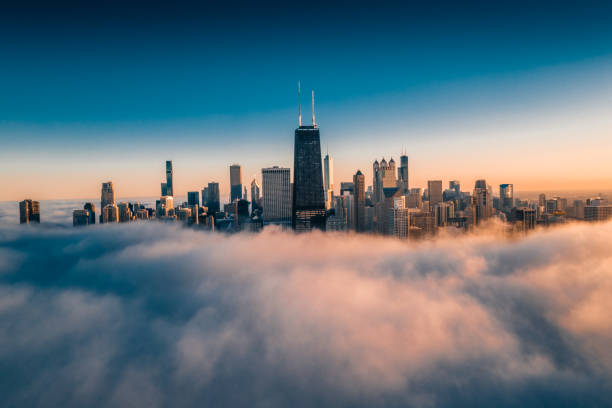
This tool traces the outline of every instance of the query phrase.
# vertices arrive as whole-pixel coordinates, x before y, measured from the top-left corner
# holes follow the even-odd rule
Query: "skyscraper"
[[[85,210],[86,209],[80,210],[79,211],[78,209],[73,211],[73,226],[84,226],[89,224],[89,211]]]
[[[231,201],[238,199],[242,199],[242,183],[241,170],[241,166],[237,164],[230,165],[230,183],[231,197]]]
[[[162,195],[170,196],[174,196],[173,183],[173,169],[172,162],[173,161],[170,160],[166,161],[166,193],[165,195],[162,191]]]
[[[324,159],[324,184],[326,207],[327,209],[331,208],[332,204],[333,192],[333,158],[327,153]]]
[[[388,164],[384,157],[380,163],[376,159],[373,165],[373,191],[374,195],[373,200],[375,203],[380,201],[384,198],[383,189],[388,188],[395,188],[399,186],[395,175],[396,171],[395,166],[395,161],[391,158]]]
[[[119,221],[119,217],[118,208],[113,202],[112,204],[108,204],[104,207],[103,208],[101,216],[102,218],[101,223],[116,223]]]
[[[107,181],[109,182],[102,183],[101,198],[101,205],[102,213],[100,216],[100,223],[106,222],[104,220],[104,210],[107,205],[115,205],[115,193],[113,183],[112,181]]]
[[[314,112],[314,91],[312,102],[313,110],[313,120],[311,126],[301,126],[301,104],[298,123],[298,127],[295,131],[294,148],[294,171],[292,225],[296,231],[309,231],[315,228],[324,230],[326,214],[321,157],[320,138],[319,130],[316,124]],[[299,85],[298,87],[298,103],[299,101]]]
[[[88,220],[88,224],[95,224],[95,207],[94,203],[90,202],[87,202],[84,206],[84,210],[88,211],[88,215],[89,219]]]
[[[488,188],[485,180],[476,180],[475,186],[472,198],[472,221],[474,225],[478,225],[482,222],[487,220],[491,214],[492,203]]]
[[[398,170],[398,186],[402,194],[407,194],[409,190],[408,156],[404,154],[400,156],[400,166]]]
[[[263,215],[264,222],[267,223],[290,225],[292,218],[292,207],[291,203],[292,197],[291,193],[290,168],[281,168],[274,166],[273,168],[262,168],[262,193]]]
[[[19,203],[20,213],[20,224],[28,224],[32,222],[36,223],[40,223],[40,205],[38,201],[34,201],[30,199],[25,199]]]
[[[354,227],[355,232],[361,232],[365,230],[365,177],[359,169],[353,177],[354,191],[353,207]]]
[[[207,200],[206,205],[208,208],[208,212],[214,214],[220,211],[220,199],[219,184],[216,182],[208,183],[207,192]]]
[[[507,210],[511,209],[514,205],[513,188],[513,184],[500,184],[500,194],[501,208]]]
[[[261,209],[261,189],[259,184],[257,180],[254,178],[251,183],[251,197],[252,211],[253,211],[257,209]]]
[[[198,207],[200,203],[199,198],[199,192],[195,191],[197,192],[189,192],[187,193],[188,203],[189,206],[198,205]]]
[[[442,180],[429,180],[428,183],[428,189],[429,199],[430,211],[437,204],[443,201],[442,190]]]

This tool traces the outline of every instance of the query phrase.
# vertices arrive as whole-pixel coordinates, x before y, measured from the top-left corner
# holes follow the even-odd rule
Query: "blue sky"
[[[348,179],[357,168],[368,169],[374,157],[396,155],[404,146],[410,154],[417,184],[429,178],[450,178],[491,177],[515,177],[527,189],[567,181],[565,173],[577,175],[573,183],[605,184],[610,175],[609,165],[591,173],[583,169],[586,157],[598,152],[576,150],[570,141],[582,139],[611,151],[609,111],[612,91],[612,7],[604,2],[509,3],[471,2],[460,4],[441,2],[431,6],[395,2],[376,8],[366,3],[277,5],[269,4],[224,6],[190,3],[175,5],[139,2],[127,6],[113,2],[91,8],[76,4],[43,5],[1,10],[0,48],[4,57],[0,70],[0,132],[2,144],[0,175],[17,181],[0,199],[16,199],[28,192],[48,198],[66,198],[97,195],[101,180],[124,177],[130,195],[157,195],[164,160],[171,158],[184,173],[178,189],[193,190],[210,180],[225,182],[228,164],[238,162],[245,166],[244,175],[257,174],[262,166],[292,164],[292,130],[296,123],[296,83],[299,78],[305,91],[305,118],[309,118],[309,89],[315,89],[322,142],[336,158],[337,178]],[[566,167],[545,172],[537,183],[525,168],[533,166],[536,160],[510,165],[507,173],[497,174],[492,157],[528,141],[551,166],[564,161]],[[582,156],[573,168],[566,165],[571,154]],[[48,190],[49,180],[56,180],[55,190]]]

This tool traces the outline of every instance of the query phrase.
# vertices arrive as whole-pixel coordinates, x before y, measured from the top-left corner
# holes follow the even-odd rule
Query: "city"
[[[211,182],[201,190],[187,192],[187,202],[174,203],[174,174],[172,160],[165,162],[165,182],[161,182],[161,195],[152,208],[138,202],[117,202],[113,181],[102,183],[98,216],[95,202],[86,202],[82,208],[73,210],[73,226],[95,225],[97,216],[100,224],[152,220],[167,222],[180,222],[186,225],[217,232],[261,231],[266,225],[275,225],[300,232],[316,229],[324,231],[350,231],[391,236],[401,239],[416,239],[435,236],[442,228],[469,232],[493,219],[502,222],[507,233],[525,233],[540,226],[560,225],[570,221],[605,221],[612,218],[612,206],[605,197],[599,196],[570,202],[565,198],[540,194],[537,200],[522,200],[514,195],[514,184],[500,184],[497,196],[485,179],[477,180],[472,190],[463,191],[460,180],[450,180],[445,190],[442,180],[429,180],[426,187],[411,187],[409,179],[409,157],[403,152],[397,167],[394,158],[375,160],[372,165],[372,184],[366,185],[366,179],[361,170],[356,170],[352,181],[340,182],[338,195],[334,183],[333,158],[328,151],[322,159],[320,131],[315,119],[314,90],[312,94],[312,125],[302,125],[300,86],[298,82],[298,126],[295,130],[293,181],[290,168],[275,166],[261,169],[261,183],[254,177],[250,183],[250,196],[247,186],[243,184],[242,169],[239,164],[229,165],[231,201],[221,206],[219,183]],[[20,223],[40,223],[40,202],[27,199],[19,203]]]
[[[466,1],[182,2],[135,1],[112,2],[4,2],[0,7],[0,277],[0,408],[612,408],[612,0]]]

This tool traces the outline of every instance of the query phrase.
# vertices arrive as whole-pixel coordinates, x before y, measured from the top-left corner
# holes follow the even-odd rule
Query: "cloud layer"
[[[318,234],[293,235],[272,230],[256,235],[225,236],[182,229],[177,226],[150,223],[71,229],[55,227],[1,227],[0,232],[0,392],[7,406],[334,406],[604,406],[612,399],[612,295],[612,224],[580,225],[540,232],[519,240],[503,241],[492,235],[444,239],[418,244],[365,236]]]

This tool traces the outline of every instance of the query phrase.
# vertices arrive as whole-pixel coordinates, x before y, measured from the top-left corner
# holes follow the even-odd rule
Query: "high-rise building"
[[[158,218],[169,217],[174,217],[174,204],[172,196],[162,196],[158,202],[156,208],[157,216]]]
[[[513,184],[500,184],[500,204],[502,209],[508,210],[514,207]]]
[[[442,180],[428,180],[428,185],[429,205],[431,210],[437,204],[443,201],[442,186]]]
[[[408,161],[408,156],[403,153],[400,157],[400,166],[398,169],[398,186],[402,194],[407,194],[409,190],[409,184]]]
[[[199,198],[199,192],[195,191],[197,192],[189,192],[187,193],[188,203],[189,206],[198,205],[198,207],[200,203]]]
[[[232,164],[230,167],[230,191],[231,201],[238,199],[242,199],[242,185],[241,166],[238,164]]]
[[[333,191],[334,186],[333,183],[333,158],[327,153],[324,159],[324,184],[325,196],[326,208],[328,209],[332,207]]]
[[[118,208],[113,202],[112,204],[108,204],[103,208],[102,213],[102,223],[115,223],[119,222],[119,219]]]
[[[584,206],[584,221],[605,221],[612,218],[612,205],[602,204],[598,202],[594,203],[590,202],[592,204]]]
[[[526,231],[535,229],[537,217],[536,216],[536,210],[528,207],[518,207],[513,209],[512,213],[512,217],[514,221],[520,223],[520,230]]]
[[[436,221],[436,225],[439,227],[444,227],[448,225],[450,219],[454,218],[454,205],[449,202],[442,202],[433,206],[432,212]]]
[[[86,210],[80,210],[78,209],[73,211],[73,226],[84,226],[89,224],[89,212]]]
[[[393,208],[389,210],[389,220],[388,224],[389,230],[389,234],[401,239],[406,239],[409,237],[410,221],[410,209],[405,207],[405,196],[399,196],[393,199]]]
[[[263,215],[264,223],[269,224],[271,223],[276,224],[287,225],[291,224],[292,216],[290,170],[289,168],[281,168],[276,166],[262,169],[262,193]]]
[[[353,176],[354,192],[353,208],[354,230],[357,232],[363,232],[365,229],[365,177],[359,169],[356,174]]]
[[[423,207],[422,199],[423,193],[423,192],[421,188],[411,188],[406,196],[406,207],[409,208],[415,208],[419,209]]]
[[[207,192],[207,198],[206,205],[208,208],[208,212],[214,214],[220,211],[220,199],[219,184],[216,182],[208,183]]]
[[[129,203],[119,203],[117,207],[118,209],[118,216],[119,222],[123,223],[132,221],[133,217],[132,209],[130,207]]]
[[[94,203],[90,202],[86,202],[84,206],[84,210],[88,211],[89,217],[88,224],[95,224],[96,220],[96,214],[95,207]]]
[[[491,216],[492,202],[489,190],[485,180],[476,180],[475,186],[472,198],[472,221],[474,225],[478,225],[482,222],[487,220]]]
[[[546,195],[542,193],[538,195],[538,205],[541,207],[546,207]]]
[[[314,108],[314,91],[313,94],[313,120],[311,126],[301,126],[301,104],[298,123],[298,127],[295,131],[294,148],[294,170],[292,224],[294,231],[309,231],[314,228],[324,230],[325,226],[326,210],[324,192],[320,142],[320,133],[315,121]],[[298,89],[298,101],[299,99],[299,87]]]
[[[454,190],[457,195],[461,192],[460,189],[460,181],[458,180],[453,180],[449,182],[449,188],[450,190]]]
[[[208,201],[208,187],[206,187],[201,190],[201,200],[202,206],[206,206]]]
[[[261,209],[261,189],[259,184],[257,180],[253,179],[251,183],[251,204],[252,212],[258,209]]]
[[[173,183],[173,167],[172,162],[173,161],[170,160],[166,161],[166,193],[165,195],[162,191],[162,195],[169,196],[174,196]]]
[[[115,203],[115,193],[113,184],[112,180],[108,182],[102,183],[101,198],[101,208],[103,209],[108,205],[110,204],[114,205]]]
[[[395,162],[392,157],[388,164],[384,158],[383,158],[380,164],[376,159],[373,165],[373,188],[374,196],[373,198],[375,203],[383,199],[383,189],[388,188],[396,188],[398,183],[395,175],[396,173]]]
[[[375,204],[376,220],[376,231],[381,234],[392,234],[392,227],[390,224],[390,210],[392,210],[394,205],[394,200],[402,195],[397,186],[392,188],[383,188],[383,198]]]
[[[30,199],[25,199],[19,203],[20,213],[20,224],[28,224],[33,222],[36,223],[40,223],[40,204],[38,201],[34,201]]]
[[[341,182],[340,187],[340,195],[343,195],[348,192],[348,193],[353,194],[354,192],[354,184],[351,182]]]

